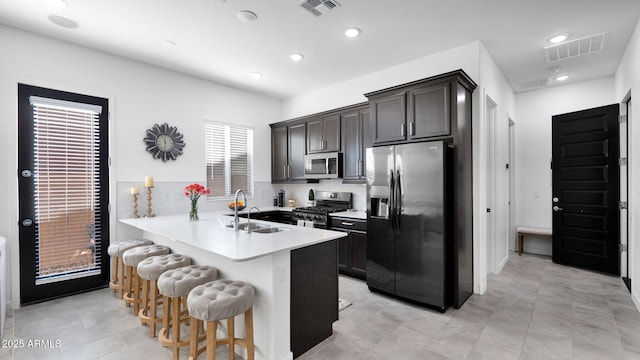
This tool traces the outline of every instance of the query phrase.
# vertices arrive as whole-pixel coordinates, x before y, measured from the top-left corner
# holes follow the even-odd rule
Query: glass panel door
[[[108,100],[19,84],[19,159],[20,253],[21,303],[26,304],[101,287],[107,284],[109,271],[106,250],[108,243],[108,171],[107,126]]]

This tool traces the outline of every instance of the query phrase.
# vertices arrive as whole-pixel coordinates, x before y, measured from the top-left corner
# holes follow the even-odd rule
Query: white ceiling
[[[68,7],[60,9],[49,7],[44,0],[0,0],[0,23],[182,72],[221,83],[281,98],[287,98],[477,40],[482,40],[516,93],[533,87],[522,85],[529,82],[542,83],[558,75],[547,70],[553,66],[559,66],[559,72],[572,76],[566,82],[579,81],[613,75],[640,16],[640,0],[336,0],[342,5],[317,18],[296,5],[300,0],[67,0]],[[604,51],[552,63],[546,63],[542,48],[549,45],[547,39],[559,33],[571,33],[570,40],[601,33],[608,32]],[[47,20],[50,15],[62,16],[79,23],[76,29],[60,27]],[[242,22],[235,16],[239,10],[251,10],[259,16],[256,22]],[[361,37],[349,39],[343,35],[344,29],[354,26],[362,30]],[[304,59],[296,64],[288,56],[294,52],[304,54]],[[254,70],[265,75],[258,80],[249,77]],[[557,84],[551,79],[547,86]],[[166,40],[176,42],[171,47]]]

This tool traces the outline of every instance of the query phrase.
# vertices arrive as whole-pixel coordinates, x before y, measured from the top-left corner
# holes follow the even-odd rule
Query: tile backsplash
[[[184,188],[196,181],[184,182],[167,182],[155,181],[152,190],[152,213],[156,215],[164,215],[184,213],[187,214],[190,209],[190,203],[188,198],[184,194]],[[147,194],[143,182],[117,182],[117,218],[122,218],[131,217],[133,212],[132,197],[130,190],[133,187],[137,187],[140,193],[138,197],[138,215],[142,216],[146,214],[147,206]],[[272,185],[268,182],[255,182],[254,187],[254,196],[247,199],[247,204],[251,206],[272,206],[274,193]],[[202,196],[198,202],[198,207],[199,211],[213,211],[226,209],[230,201],[229,198],[210,200]]]
[[[340,180],[323,180],[319,183],[309,184],[272,184],[268,182],[254,182],[254,196],[247,199],[248,206],[266,207],[273,206],[273,200],[277,193],[281,189],[285,190],[285,200],[295,199],[298,206],[306,206],[309,188],[315,191],[334,191],[351,192],[353,196],[353,208],[359,210],[365,210],[366,204],[366,186],[362,184],[342,184]],[[183,193],[185,186],[195,182],[167,182],[155,181],[152,190],[152,213],[156,215],[164,215],[186,213],[190,210],[189,200]],[[117,196],[117,218],[124,218],[132,216],[133,210],[130,188],[137,187],[140,193],[138,197],[138,215],[142,216],[146,214],[147,204],[147,194],[143,182],[118,182],[116,186]],[[229,199],[208,200],[203,196],[198,203],[199,211],[214,211],[227,209]]]
[[[299,184],[272,184],[274,194],[278,192],[281,189],[285,190],[285,196],[286,200],[293,199],[297,201],[298,206],[306,206],[309,189],[313,189],[315,191],[352,192],[352,208],[355,210],[366,210],[366,184],[342,184],[342,180],[321,180],[321,183]]]

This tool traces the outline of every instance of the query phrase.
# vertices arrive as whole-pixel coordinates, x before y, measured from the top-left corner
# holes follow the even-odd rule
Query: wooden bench
[[[548,237],[551,238],[552,236],[552,229],[521,226],[517,228],[518,246],[518,254],[521,255],[523,250],[523,240],[524,236]]]

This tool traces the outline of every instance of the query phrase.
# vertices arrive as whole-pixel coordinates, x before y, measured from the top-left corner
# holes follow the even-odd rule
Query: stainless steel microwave
[[[304,176],[308,179],[321,179],[342,178],[342,158],[343,154],[339,152],[330,152],[328,153],[321,153],[305,155],[304,162]]]

